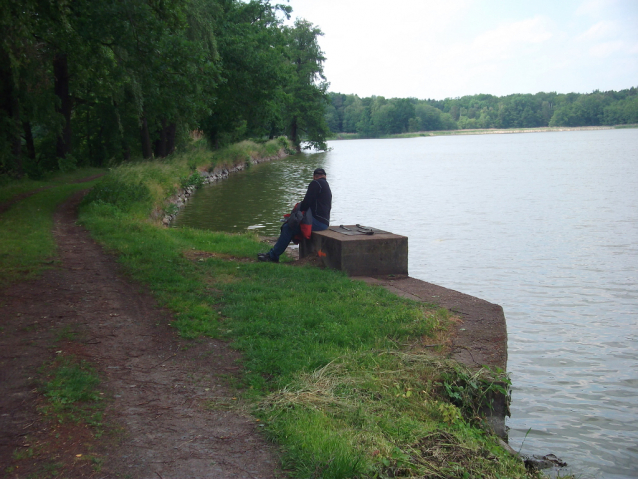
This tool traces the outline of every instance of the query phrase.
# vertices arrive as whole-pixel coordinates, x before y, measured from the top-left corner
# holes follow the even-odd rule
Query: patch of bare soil
[[[59,208],[55,216],[55,234],[62,266],[58,269],[45,272],[41,279],[14,285],[0,294],[0,475],[13,478],[61,476],[71,478],[268,478],[281,477],[275,448],[265,441],[257,422],[246,413],[229,381],[238,371],[238,354],[221,341],[206,338],[195,342],[180,340],[169,326],[170,315],[159,308],[150,294],[122,274],[114,258],[105,253],[75,221],[77,205],[82,195],[77,195]],[[106,405],[103,432],[99,438],[94,428],[72,422],[58,423],[37,409],[46,403],[38,387],[39,368],[60,355],[71,355],[89,361],[100,372]]]

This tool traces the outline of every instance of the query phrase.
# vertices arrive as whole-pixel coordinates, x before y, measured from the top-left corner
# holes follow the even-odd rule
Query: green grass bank
[[[265,247],[254,234],[235,235],[184,228],[162,228],[154,213],[167,207],[167,199],[185,185],[196,184],[198,171],[273,155],[285,146],[280,139],[263,145],[246,142],[216,153],[198,142],[187,151],[161,161],[132,163],[111,169],[86,197],[81,207],[79,220],[101,244],[114,253],[130,276],[148,286],[161,304],[173,312],[172,327],[184,338],[216,337],[227,341],[243,353],[243,371],[238,385],[241,395],[264,426],[265,433],[281,447],[283,464],[293,478],[374,478],[397,477],[458,478],[535,478],[518,459],[506,452],[485,428],[477,412],[504,373],[496,371],[469,371],[445,358],[445,347],[424,347],[445,342],[450,317],[447,311],[396,297],[385,290],[348,279],[343,273],[285,262],[281,264],[257,263],[254,259]],[[23,255],[17,244],[5,248],[8,255]],[[50,203],[64,200],[63,192]],[[7,214],[23,208],[16,204]],[[52,247],[47,258],[56,258]]]

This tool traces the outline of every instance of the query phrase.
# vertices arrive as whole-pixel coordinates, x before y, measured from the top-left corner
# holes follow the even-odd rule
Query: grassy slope
[[[132,164],[113,170],[95,189],[81,209],[81,220],[98,240],[114,252],[133,277],[149,285],[161,303],[174,312],[174,326],[183,337],[213,336],[226,339],[243,352],[245,371],[243,378],[244,396],[252,402],[269,435],[283,447],[285,465],[295,477],[347,478],[352,477],[529,477],[522,464],[503,451],[494,438],[473,425],[472,398],[456,407],[443,392],[455,384],[452,378],[471,377],[454,365],[422,353],[422,342],[431,343],[434,335],[441,334],[447,321],[445,312],[396,297],[383,290],[352,281],[339,272],[280,264],[263,264],[248,260],[264,248],[254,235],[232,235],[188,229],[165,229],[148,219],[151,211],[163,208],[163,202],[194,170],[246,160],[246,156],[267,156],[280,147],[244,144],[233,152],[213,155],[203,148],[162,162]],[[475,376],[474,381],[488,387],[491,382]],[[14,244],[12,253],[23,255]]]

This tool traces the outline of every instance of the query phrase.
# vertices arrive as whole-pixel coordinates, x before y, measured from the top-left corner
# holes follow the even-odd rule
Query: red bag
[[[307,211],[299,211],[299,203],[297,203],[289,215],[284,215],[286,219],[286,224],[293,230],[300,228],[301,231],[301,237],[308,239],[311,237],[313,218],[310,207]],[[297,239],[300,235],[296,235],[293,240]]]

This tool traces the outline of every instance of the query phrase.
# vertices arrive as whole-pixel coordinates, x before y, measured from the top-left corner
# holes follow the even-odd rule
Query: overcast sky
[[[535,93],[540,91],[573,92],[590,92],[594,90],[617,90],[638,86],[638,0],[305,0],[290,0],[294,18],[302,17],[319,26],[324,33],[320,43],[327,58],[324,70],[333,92],[355,93],[361,96],[409,97],[438,99],[483,93],[500,96],[515,93]]]

